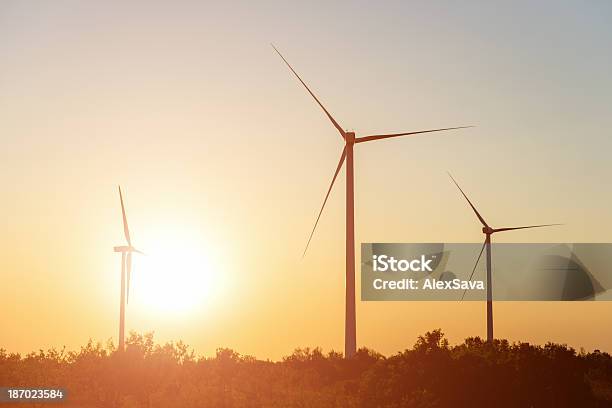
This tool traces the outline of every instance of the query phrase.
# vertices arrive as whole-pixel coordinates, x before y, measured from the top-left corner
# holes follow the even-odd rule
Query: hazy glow
[[[355,150],[356,242],[482,242],[480,225],[444,171],[449,169],[492,225],[562,222],[564,227],[503,235],[495,242],[606,242],[612,238],[610,167],[612,104],[611,2],[455,2],[384,1],[380,2],[212,2],[183,0],[176,2],[90,2],[58,0],[51,2],[0,1],[0,163],[0,209],[0,348],[24,352],[55,346],[76,349],[90,338],[104,340],[118,336],[120,257],[111,247],[124,243],[117,185],[123,185],[133,244],[149,256],[136,256],[125,330],[154,331],[160,341],[181,339],[209,356],[220,346],[261,357],[279,358],[300,345],[342,349],[344,322],[344,172],[340,173],[305,259],[300,256],[342,149],[341,137],[269,45],[273,41],[342,126],[361,135],[471,124],[477,127],[452,133],[385,140]],[[411,346],[417,335],[441,326],[453,341],[485,333],[484,304],[472,302],[357,302],[357,343],[388,354]],[[611,304],[606,302],[544,303],[499,302],[495,307],[496,335],[533,342],[558,341],[589,349],[612,350]]]
[[[215,302],[223,290],[222,279],[223,273],[213,261],[213,257],[210,253],[210,248],[197,235],[184,230],[167,228],[159,236],[151,237],[147,241],[151,243],[146,252],[147,256],[139,256],[135,263],[131,288],[132,300],[139,307],[145,307],[149,312],[163,314],[190,313],[195,310],[207,312],[211,307],[220,307]]]

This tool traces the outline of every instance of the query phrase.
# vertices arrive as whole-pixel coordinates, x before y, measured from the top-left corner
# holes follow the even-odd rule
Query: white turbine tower
[[[132,246],[131,240],[122,193],[120,185],[119,187],[119,191],[121,206],[124,234],[127,245],[117,246],[114,247],[114,252],[119,252],[122,254],[121,263],[121,282],[120,305],[119,339],[118,351],[124,351],[125,319],[125,307],[127,302],[129,302],[129,296],[131,272],[132,268],[132,253],[144,254]],[[126,294],[126,269],[127,271],[127,297]]]

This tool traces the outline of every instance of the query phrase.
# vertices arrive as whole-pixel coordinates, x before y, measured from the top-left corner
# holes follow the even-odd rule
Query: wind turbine
[[[492,286],[491,245],[491,236],[496,233],[500,232],[536,228],[563,225],[561,224],[548,224],[514,227],[494,228],[490,227],[478,211],[450,173],[448,173],[450,177],[470,206],[478,219],[482,225],[482,231],[485,236],[485,240],[481,249],[472,272],[469,279],[471,281],[479,261],[486,246],[486,272],[487,304],[487,342],[493,342],[493,319],[492,296]],[[467,291],[464,291],[462,298],[463,299]]]
[[[328,189],[305,248],[303,255],[305,255],[315,230],[338,174],[346,160],[346,251],[345,310],[345,357],[349,358],[356,354],[356,322],[355,299],[355,252],[354,219],[354,161],[353,150],[355,144],[383,139],[426,133],[458,129],[466,128],[472,126],[466,126],[400,133],[372,135],[357,137],[354,132],[345,131],[337,122],[319,100],[279,51],[272,45],[274,49],[320,107],[337,130],[344,141],[345,145],[330,185]]]
[[[132,246],[130,235],[122,193],[120,185],[119,187],[119,193],[121,205],[124,234],[127,245],[119,246],[114,246],[114,252],[119,252],[122,254],[121,267],[121,283],[120,306],[119,344],[119,351],[124,351],[125,313],[125,306],[129,299],[130,282],[132,266],[132,253],[144,254]],[[127,270],[127,302],[126,299],[126,268]]]

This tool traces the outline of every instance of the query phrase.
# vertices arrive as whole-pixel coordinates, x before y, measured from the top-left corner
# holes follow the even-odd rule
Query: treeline
[[[590,353],[578,352],[564,345],[549,343],[543,346],[497,340],[491,345],[477,337],[466,339],[462,345],[450,346],[439,329],[418,337],[416,344],[406,351],[387,357],[365,348],[360,350],[354,358],[346,361],[339,352],[324,353],[319,349],[299,349],[279,362],[263,361],[239,354],[229,349],[219,349],[214,358],[198,358],[183,342],[155,345],[152,334],[129,336],[126,353],[116,353],[111,342],[105,346],[91,342],[76,352],[51,350],[20,356],[0,349],[0,386],[23,387],[60,387],[68,389],[68,402],[52,405],[84,408],[255,407],[596,407],[612,406],[612,360],[609,354],[597,351]]]

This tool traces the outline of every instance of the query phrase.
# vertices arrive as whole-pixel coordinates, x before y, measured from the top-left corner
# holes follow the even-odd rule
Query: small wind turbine
[[[463,191],[457,182],[449,172],[448,174],[454,183],[467,201],[477,217],[483,226],[482,231],[485,236],[485,240],[479,254],[472,272],[469,279],[471,281],[479,261],[486,246],[486,272],[487,304],[487,342],[493,342],[493,319],[492,296],[492,288],[491,243],[491,236],[496,233],[507,231],[545,227],[561,225],[563,224],[548,224],[514,227],[494,228],[490,227]],[[465,296],[466,291],[464,291],[462,298]]]
[[[467,126],[417,131],[403,133],[372,135],[357,138],[354,132],[345,131],[337,122],[322,104],[280,52],[272,45],[274,49],[320,107],[343,138],[345,146],[341,154],[340,159],[308,240],[303,255],[305,254],[338,174],[346,159],[346,244],[345,253],[346,257],[345,300],[345,357],[349,358],[356,354],[356,322],[355,299],[355,264],[354,219],[354,165],[353,150],[355,144],[364,142],[410,135],[466,128],[472,126]]]
[[[122,254],[121,267],[121,283],[120,306],[119,344],[119,351],[124,351],[125,315],[125,306],[129,299],[130,282],[132,266],[132,253],[144,254],[132,246],[125,208],[122,195],[121,187],[119,185],[119,192],[121,205],[123,224],[124,234],[127,245],[119,246],[114,246],[114,252],[119,252]],[[127,302],[126,299],[126,268],[127,270]]]

